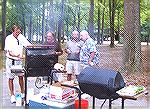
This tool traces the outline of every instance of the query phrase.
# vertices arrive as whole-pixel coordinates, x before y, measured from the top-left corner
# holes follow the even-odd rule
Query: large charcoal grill
[[[31,77],[46,76],[50,77],[51,75],[51,84],[52,82],[52,74],[51,72],[57,60],[57,57],[54,52],[54,46],[44,45],[46,46],[31,46],[26,48],[25,51],[26,58],[25,59],[25,105],[27,105],[26,94],[27,96],[27,77]],[[48,81],[49,83],[49,79],[48,77]]]
[[[54,66],[55,62],[56,64],[55,59],[56,61],[56,55],[54,54],[54,50],[53,48],[55,47],[51,46],[36,46],[34,47],[30,47],[26,48],[26,55],[25,64],[25,68],[27,72],[27,75],[30,76],[34,77],[35,76],[48,76],[51,69],[52,70]]]
[[[99,99],[109,99],[110,101],[110,105],[109,103],[110,109],[111,109],[111,100],[114,99],[112,100],[119,98],[120,96],[115,92],[117,91],[124,87],[125,87],[125,83],[123,79],[123,78],[120,73],[113,70],[97,68],[88,67],[84,69],[83,70],[80,74],[79,73],[77,80],[78,78],[79,87],[81,91]]]

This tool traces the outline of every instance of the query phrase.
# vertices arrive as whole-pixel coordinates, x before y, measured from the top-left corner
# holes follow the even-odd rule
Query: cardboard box
[[[53,84],[55,85],[50,86],[50,90],[49,97],[50,99],[63,100],[67,99],[72,96],[75,96],[75,89],[61,86],[57,84]]]

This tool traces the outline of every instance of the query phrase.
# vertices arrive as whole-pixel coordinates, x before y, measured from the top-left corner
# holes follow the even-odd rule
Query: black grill
[[[31,77],[46,76],[50,77],[51,75],[51,84],[52,82],[52,77],[51,70],[53,69],[55,62],[56,64],[57,57],[54,52],[54,46],[45,45],[43,46],[32,46],[25,48],[25,56],[26,54],[25,63],[25,106],[27,103],[27,98],[26,100],[27,96],[26,98],[27,92],[27,77]],[[49,82],[49,77],[48,79],[48,84]]]
[[[30,76],[48,76],[48,75],[50,71],[48,70],[52,70],[54,66],[56,58],[57,58],[55,54],[54,53],[54,46],[36,46],[32,47],[27,47],[26,50],[25,68],[27,72],[27,75]]]
[[[123,78],[120,73],[113,70],[97,68],[88,67],[84,69],[83,70],[79,75],[77,79],[78,79],[79,85],[80,88],[82,92],[86,93],[99,99],[115,99],[119,97],[119,95],[115,92],[118,90],[124,87],[125,86],[125,82],[124,82]]]

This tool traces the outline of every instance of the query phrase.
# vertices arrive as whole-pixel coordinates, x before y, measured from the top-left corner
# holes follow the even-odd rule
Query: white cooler
[[[29,108],[27,109],[74,109],[74,101],[66,103],[62,102],[53,101],[49,100],[43,100],[41,99],[41,95],[37,94],[39,95],[33,95],[33,96],[29,98],[29,104],[28,102]]]

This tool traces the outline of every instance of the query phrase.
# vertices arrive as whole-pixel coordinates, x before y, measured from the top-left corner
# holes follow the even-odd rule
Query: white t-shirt
[[[9,35],[8,35],[5,40],[5,48],[4,49],[6,52],[6,57],[13,59],[19,60],[16,58],[18,57],[13,57],[8,54],[10,53],[6,51],[12,51],[14,54],[20,54],[20,56],[22,56],[23,48],[24,47],[29,46],[27,45],[31,45],[31,43],[21,34],[20,33],[18,37],[17,38],[17,39],[13,36],[13,34]],[[18,41],[16,40],[18,39]],[[19,41],[19,43],[17,42]]]

